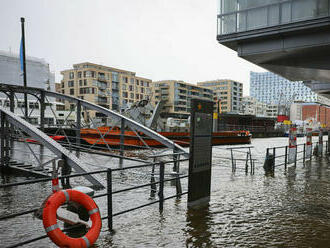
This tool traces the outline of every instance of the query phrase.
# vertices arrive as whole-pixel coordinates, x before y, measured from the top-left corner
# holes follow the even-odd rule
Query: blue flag
[[[22,72],[24,72],[23,56],[23,39],[21,39],[20,48],[20,67]]]

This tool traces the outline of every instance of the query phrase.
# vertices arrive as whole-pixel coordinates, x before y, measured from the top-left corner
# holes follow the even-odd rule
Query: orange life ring
[[[79,248],[83,248],[88,247],[95,243],[100,233],[102,224],[100,213],[98,207],[92,198],[85,194],[81,192],[76,190],[69,189],[59,191],[50,196],[47,201],[43,210],[43,224],[46,232],[49,237],[54,243],[60,247]],[[72,238],[66,235],[61,231],[57,222],[56,214],[57,210],[60,206],[68,201],[72,201],[78,203],[84,207],[85,207],[89,214],[90,218],[92,222],[92,226],[88,232],[83,237],[77,238]]]

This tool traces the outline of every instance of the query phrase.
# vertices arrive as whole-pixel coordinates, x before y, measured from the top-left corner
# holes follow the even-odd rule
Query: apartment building
[[[206,87],[212,90],[214,98],[215,104],[215,112],[224,113],[226,112],[231,113],[239,113],[239,107],[241,104],[242,100],[243,88],[243,84],[232,80],[222,79],[218,80],[206,81],[202,82],[198,82],[197,85],[202,87]]]
[[[244,98],[243,96],[242,102],[240,108],[240,113],[246,115],[252,115],[260,117],[277,117],[278,109],[278,105],[274,104],[267,104],[259,101],[253,97],[249,96],[245,96]]]
[[[191,98],[199,98],[213,101],[213,93],[211,89],[184,82],[185,81],[169,80],[164,80],[162,81],[153,82],[153,93],[154,91],[153,103],[156,104],[161,100],[165,101],[165,104],[163,108],[162,115],[163,117],[184,118],[188,118],[191,109],[190,102]]]
[[[118,112],[135,102],[145,99],[150,99],[152,94],[152,80],[136,76],[135,72],[128,71],[111,67],[86,62],[84,63],[74,64],[72,69],[62,71],[63,78],[61,82],[61,86],[58,91],[60,93],[80,98]],[[89,111],[85,114],[83,111],[84,118],[90,117],[93,118],[102,116],[97,116],[100,113],[96,113],[96,116],[94,111]],[[66,103],[66,108],[75,108],[73,104]]]

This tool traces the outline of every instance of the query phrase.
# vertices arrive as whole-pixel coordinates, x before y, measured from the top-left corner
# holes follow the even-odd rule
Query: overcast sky
[[[217,0],[0,0],[0,27],[1,33],[0,50],[10,51],[18,53],[21,34],[20,23],[21,16],[26,18],[26,53],[30,56],[43,58],[50,64],[51,70],[55,72],[57,83],[61,80],[60,70],[71,68],[73,64],[87,61],[136,72],[138,76],[149,78],[155,81],[168,79],[181,80],[192,83],[200,81],[219,79],[232,79],[244,83],[244,95],[248,95],[249,77],[249,71],[263,71],[262,69],[242,59],[238,58],[235,52],[219,44],[216,40],[216,26]]]

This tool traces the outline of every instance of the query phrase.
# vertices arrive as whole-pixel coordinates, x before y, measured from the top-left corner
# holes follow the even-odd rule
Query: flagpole
[[[22,39],[22,48],[23,66],[23,79],[24,87],[26,90],[27,85],[26,70],[26,66],[25,49],[25,35],[24,26],[25,18],[21,17],[21,21]],[[24,92],[24,96],[25,116],[25,120],[28,120],[28,109],[27,94],[28,93]]]

